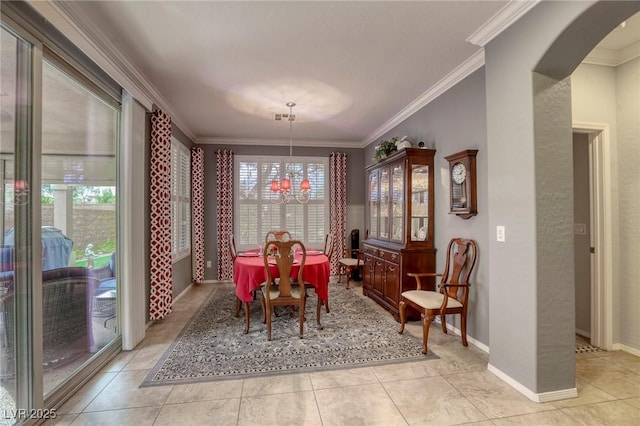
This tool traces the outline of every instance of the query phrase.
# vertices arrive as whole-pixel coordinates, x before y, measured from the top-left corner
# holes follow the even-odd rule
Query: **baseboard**
[[[174,304],[183,296],[190,287],[194,285],[194,284],[192,281],[186,288],[175,297],[172,302]],[[145,323],[145,330],[149,328],[150,326],[154,324],[155,321],[154,320],[150,320]]]
[[[562,400],[572,398],[577,398],[578,396],[577,387],[557,391],[538,393],[532,391],[511,377],[489,363],[487,369],[493,374],[522,394],[533,402],[541,403]]]
[[[612,349],[615,350],[620,350],[631,354],[640,357],[640,350],[620,343],[616,343],[612,345]]]
[[[467,340],[468,342],[482,351],[489,354],[490,350],[488,346],[472,337],[467,335]],[[461,337],[461,332],[458,328],[451,325],[451,324],[447,323],[447,328],[448,332],[452,332],[457,335]],[[438,316],[436,318],[435,322],[442,324]]]
[[[192,282],[178,294],[174,300],[173,298],[173,303],[176,303],[183,295],[187,293],[187,289],[188,290],[195,284]]]
[[[575,332],[575,334],[579,335],[586,338],[590,339],[590,332],[588,331],[583,330],[579,329],[576,329]]]

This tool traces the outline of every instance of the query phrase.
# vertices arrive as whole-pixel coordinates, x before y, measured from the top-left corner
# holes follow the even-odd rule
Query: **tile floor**
[[[577,376],[578,398],[541,404],[532,402],[487,371],[488,355],[472,346],[464,349],[457,336],[443,335],[437,327],[431,333],[430,346],[441,358],[437,360],[344,370],[195,384],[138,388],[139,384],[180,331],[214,284],[190,288],[177,302],[172,316],[149,327],[145,340],[134,350],[121,353],[116,358],[58,410],[58,417],[47,425],[214,425],[429,425],[449,425],[473,423],[483,425],[640,425],[640,358],[621,352],[590,352],[577,355]],[[408,331],[419,337],[419,324],[409,324]],[[287,407],[276,415],[275,407]]]

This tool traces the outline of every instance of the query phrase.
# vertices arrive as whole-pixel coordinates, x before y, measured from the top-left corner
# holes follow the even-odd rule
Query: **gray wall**
[[[575,388],[573,225],[573,194],[570,84],[567,77],[587,54],[606,34],[638,9],[638,2],[542,2],[485,47],[489,173],[489,233],[498,225],[506,225],[506,243],[499,243],[490,238],[489,261],[491,313],[490,324],[491,346],[489,369],[518,383],[533,393],[561,392]]]
[[[427,147],[436,149],[435,163],[434,226],[437,271],[441,272],[444,268],[445,259],[444,253],[451,238],[460,237],[475,239],[478,244],[479,254],[471,282],[470,304],[468,318],[468,336],[482,346],[489,347],[489,290],[488,247],[487,158],[485,76],[484,69],[480,69],[410,117],[383,136],[379,140],[407,135],[413,142],[424,141]],[[449,181],[448,162],[444,157],[466,149],[477,149],[478,215],[466,220],[454,215],[449,215]],[[367,164],[373,164],[374,148],[380,141],[376,141],[365,148],[365,159]],[[451,315],[448,320],[459,328],[459,319]]]
[[[591,284],[590,261],[590,234],[589,155],[589,135],[573,133],[573,158],[574,198],[574,223],[584,225],[585,229],[584,235],[574,231],[574,258],[575,280],[575,323],[576,333],[590,338],[591,328]]]
[[[205,280],[217,280],[217,226],[216,222],[217,202],[216,187],[217,183],[216,162],[216,149],[229,149],[236,155],[260,155],[289,156],[289,146],[221,145],[199,145],[204,149],[205,168],[205,261],[212,261],[212,268],[205,268]],[[365,195],[363,174],[364,170],[363,154],[361,149],[346,149],[319,147],[294,147],[293,152],[294,156],[303,156],[328,157],[333,152],[339,151],[347,154],[347,179],[349,183],[347,187],[347,205],[363,205]],[[348,227],[347,232],[351,232]]]

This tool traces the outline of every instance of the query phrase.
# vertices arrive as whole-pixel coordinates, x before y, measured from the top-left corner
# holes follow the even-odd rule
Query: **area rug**
[[[178,337],[147,376],[140,386],[183,384],[228,379],[237,379],[267,375],[341,369],[413,361],[421,361],[438,358],[432,351],[425,355],[421,354],[421,342],[407,332],[401,335],[397,333],[399,326],[387,312],[383,311],[369,299],[362,296],[357,288],[347,290],[340,284],[330,284],[330,313],[326,313],[323,306],[321,318],[324,327],[321,331],[316,328],[316,295],[312,290],[307,302],[304,340],[298,337],[298,318],[283,312],[272,320],[272,341],[267,341],[266,325],[261,322],[262,315],[259,301],[251,302],[251,326],[248,334],[244,334],[244,316],[234,318],[235,291],[232,284],[216,284],[215,288],[197,313],[191,318]]]

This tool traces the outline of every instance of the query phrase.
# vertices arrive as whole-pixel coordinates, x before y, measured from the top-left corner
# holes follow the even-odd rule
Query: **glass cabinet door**
[[[383,168],[380,173],[380,207],[379,238],[387,240],[389,239],[389,229],[390,225],[389,216],[389,205],[390,201],[389,192],[389,168]]]
[[[429,214],[429,165],[412,165],[411,188],[411,241],[426,241],[429,234],[428,224]]]
[[[369,177],[369,237],[374,238],[378,238],[378,230],[379,208],[380,201],[379,200],[379,174],[376,172],[372,172]]]
[[[401,165],[393,166],[391,178],[391,240],[399,242],[403,242],[404,216],[404,169]]]

